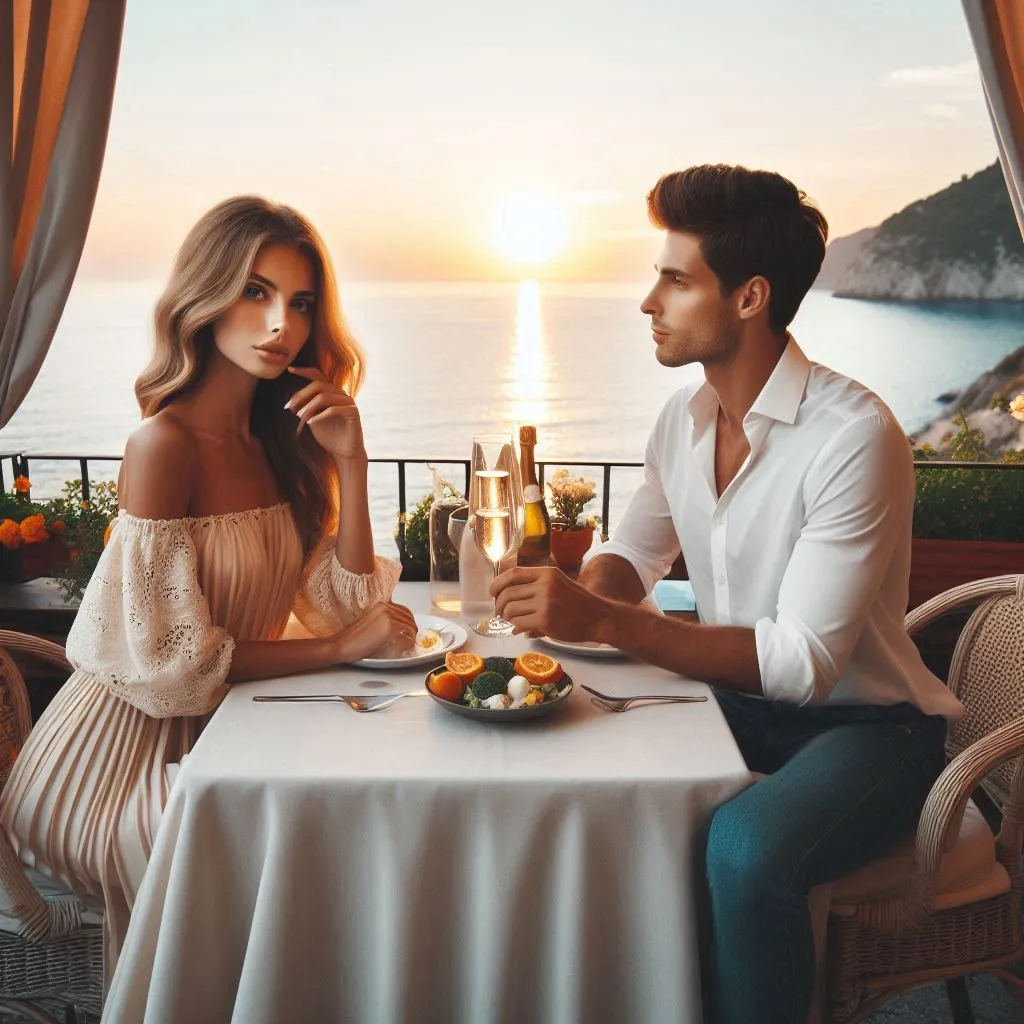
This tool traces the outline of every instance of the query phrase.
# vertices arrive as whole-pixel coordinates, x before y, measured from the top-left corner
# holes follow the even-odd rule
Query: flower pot
[[[576,528],[569,528],[553,522],[551,526],[551,556],[557,566],[565,572],[578,572],[585,555],[592,545],[594,529],[590,523]]]
[[[20,583],[47,576],[67,565],[71,554],[67,546],[59,537],[51,537],[47,540],[39,543],[23,544],[16,548],[0,548],[0,582]]]

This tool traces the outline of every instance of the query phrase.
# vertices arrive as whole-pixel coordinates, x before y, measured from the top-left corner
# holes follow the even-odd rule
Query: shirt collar
[[[752,413],[791,424],[795,421],[810,373],[810,362],[800,348],[791,334],[787,334],[787,344],[775,368],[756,399],[748,415]],[[712,386],[705,380],[689,400],[687,405],[695,427],[699,430],[716,418],[719,406],[717,395]]]
[[[811,364],[792,336],[787,334],[787,344],[776,366],[752,406],[749,412],[790,424],[794,423],[801,403],[810,373]]]

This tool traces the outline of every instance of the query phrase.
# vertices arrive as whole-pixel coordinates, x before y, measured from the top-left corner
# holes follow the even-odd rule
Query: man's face
[[[213,325],[214,343],[222,355],[253,376],[262,379],[274,379],[280,376],[294,360],[310,335],[315,301],[313,268],[305,256],[290,246],[272,243],[259,250],[248,282],[239,298]]]
[[[736,306],[736,292],[723,299],[719,280],[702,257],[698,237],[692,234],[668,231],[657,267],[658,278],[641,305],[642,312],[650,317],[657,358],[662,365],[675,367],[697,362],[707,364],[729,361],[739,344],[741,322]]]

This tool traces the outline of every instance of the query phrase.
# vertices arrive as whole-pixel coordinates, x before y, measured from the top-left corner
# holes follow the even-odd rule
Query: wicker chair
[[[964,975],[998,968],[1024,956],[1021,932],[1021,860],[1024,823],[1024,576],[1003,576],[958,586],[926,602],[907,616],[906,627],[911,634],[953,609],[980,603],[962,631],[953,655],[948,683],[967,709],[964,717],[950,725],[946,746],[949,762],[926,800],[916,835],[894,854],[838,881],[832,888],[824,966],[825,996],[822,1016],[830,1024],[858,1021],[896,994],[945,979],[956,1023],[973,1021]],[[994,835],[970,797],[979,785],[1003,814],[999,836]]]
[[[95,1020],[101,1015],[103,997],[102,913],[84,906],[70,891],[22,865],[5,831],[0,828],[0,1020],[9,1013],[45,1024]],[[24,679],[8,651],[14,650],[34,655],[71,670],[61,647],[55,643],[0,629],[0,711],[18,750],[33,725]],[[4,773],[0,785],[7,781]]]

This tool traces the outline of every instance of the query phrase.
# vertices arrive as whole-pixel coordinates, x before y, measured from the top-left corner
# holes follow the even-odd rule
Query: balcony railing
[[[9,487],[4,467],[8,464],[11,482],[18,475],[31,479],[30,466],[33,461],[77,463],[82,489],[83,500],[88,500],[90,491],[90,463],[121,462],[121,456],[48,453],[0,452],[0,494]],[[376,465],[394,465],[396,469],[397,505],[399,514],[398,545],[401,556],[405,555],[405,532],[404,515],[408,510],[407,483],[407,466],[462,466],[464,481],[464,493],[468,493],[471,470],[470,459],[420,458],[370,458],[369,463]],[[600,469],[602,478],[601,499],[601,522],[605,531],[609,529],[613,469],[641,469],[644,463],[603,460],[550,460],[536,461],[540,486],[544,487],[546,466],[565,466]]]
[[[83,499],[88,500],[90,489],[90,463],[121,462],[121,456],[47,453],[0,452],[0,493],[5,492],[9,487],[4,467],[5,463],[9,464],[10,480],[19,475],[30,478],[30,464],[34,461],[77,463],[82,486]],[[397,540],[400,553],[405,556],[405,534],[404,515],[408,510],[407,485],[407,466],[461,466],[465,482],[464,493],[468,493],[471,469],[470,459],[420,458],[371,458],[369,463],[379,465],[394,465],[396,469],[397,506],[400,514]],[[536,462],[540,484],[543,489],[546,466],[561,466],[600,469],[602,480],[600,492],[602,529],[607,534],[610,530],[610,516],[613,470],[642,468],[643,462],[580,459],[562,460],[548,459]],[[935,460],[914,462],[918,470],[939,471],[959,468],[1010,471],[1023,471],[1023,463],[959,462]]]

